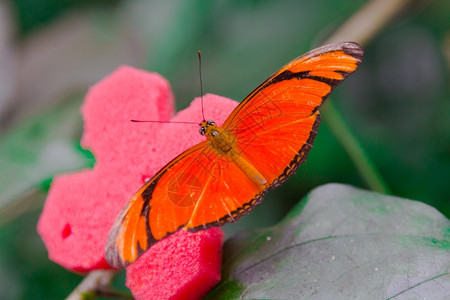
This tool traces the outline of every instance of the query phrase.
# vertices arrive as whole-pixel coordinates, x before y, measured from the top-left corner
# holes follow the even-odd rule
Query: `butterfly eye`
[[[208,123],[206,124],[211,126],[216,124],[211,120],[208,120],[207,122]]]
[[[205,135],[206,131],[205,127],[200,127],[199,131],[201,135]]]

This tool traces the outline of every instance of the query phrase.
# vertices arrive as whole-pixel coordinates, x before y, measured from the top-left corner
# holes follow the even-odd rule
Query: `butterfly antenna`
[[[198,53],[199,65],[199,73],[200,85],[201,101],[202,115],[203,121],[205,121],[204,110],[203,97],[203,93],[202,76],[201,59],[201,52],[199,49]]]
[[[198,125],[198,123],[197,122],[181,121],[165,121],[147,120],[136,120],[132,119],[131,122],[155,123],[171,123],[188,124],[193,124]]]

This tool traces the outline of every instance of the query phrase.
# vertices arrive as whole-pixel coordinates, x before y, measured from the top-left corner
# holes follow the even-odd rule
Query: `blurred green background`
[[[202,49],[204,90],[240,101],[260,83],[285,63],[324,42],[334,31],[368,2],[359,0],[337,1],[259,0],[206,1],[82,0],[7,0],[0,3],[0,299],[59,299],[68,295],[82,278],[47,260],[46,251],[35,229],[49,183],[55,173],[94,165],[94,159],[79,147],[82,125],[79,109],[87,88],[122,64],[159,72],[170,81],[180,110],[199,94],[197,50]],[[410,1],[393,20],[365,44],[365,58],[359,70],[339,87],[330,98],[384,180],[391,194],[428,203],[450,217],[450,100],[449,77],[450,55],[450,1],[432,1]],[[333,133],[333,123],[327,120],[325,111],[314,147],[305,163],[294,177],[281,188],[270,193],[262,204],[240,222],[224,227],[228,235],[244,228],[273,225],[310,190],[325,183],[338,182],[370,189],[355,166],[355,162]]]

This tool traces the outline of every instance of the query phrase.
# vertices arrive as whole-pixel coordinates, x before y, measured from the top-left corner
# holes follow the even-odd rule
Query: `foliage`
[[[360,190],[345,185],[329,184],[315,189],[278,224],[269,228],[242,232],[229,239],[224,247],[223,277],[222,282],[208,295],[208,299],[325,299],[332,296],[338,299],[394,299],[399,296],[403,297],[444,299],[449,296],[450,284],[450,257],[448,253],[450,246],[450,221],[436,210],[422,203]]]

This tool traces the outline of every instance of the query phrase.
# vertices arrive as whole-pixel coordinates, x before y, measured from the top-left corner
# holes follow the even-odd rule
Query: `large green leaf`
[[[450,221],[435,209],[423,203],[370,192],[339,184],[328,184],[314,190],[279,224],[271,228],[244,232],[228,240],[224,246],[223,281],[207,296],[213,299],[424,299],[450,299]]]

